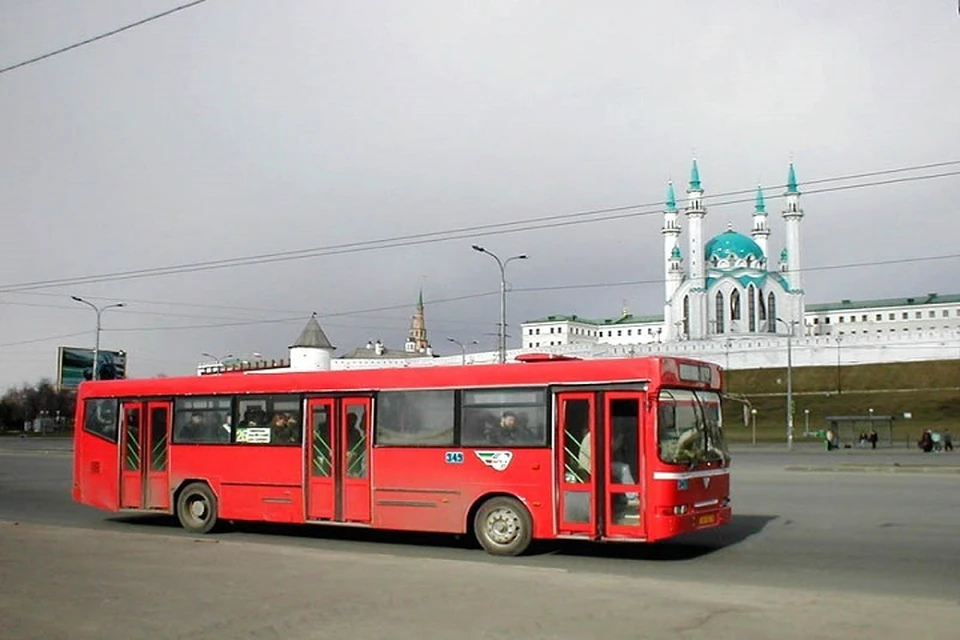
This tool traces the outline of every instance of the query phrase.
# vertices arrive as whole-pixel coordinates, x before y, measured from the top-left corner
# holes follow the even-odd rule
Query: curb
[[[812,472],[871,473],[906,474],[960,474],[960,466],[918,466],[891,464],[893,465],[856,465],[834,466],[802,465],[790,465],[785,467],[785,471]]]

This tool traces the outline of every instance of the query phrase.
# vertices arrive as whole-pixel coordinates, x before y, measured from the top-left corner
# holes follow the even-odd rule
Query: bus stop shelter
[[[879,444],[886,440],[888,446],[893,446],[893,435],[892,431],[895,418],[889,415],[871,415],[864,415],[827,416],[825,420],[827,424],[827,431],[832,431],[838,447],[842,447],[846,445],[856,446],[859,440],[859,433],[876,430]]]

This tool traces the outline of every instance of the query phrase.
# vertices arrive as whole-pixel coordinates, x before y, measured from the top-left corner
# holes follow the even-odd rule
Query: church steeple
[[[405,347],[405,351],[409,353],[422,353],[427,351],[429,347],[426,331],[422,287],[419,292],[418,299],[414,315],[412,316],[410,332]]]

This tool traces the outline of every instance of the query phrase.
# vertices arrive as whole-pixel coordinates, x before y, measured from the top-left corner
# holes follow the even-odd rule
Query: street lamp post
[[[464,343],[452,337],[448,337],[447,340],[458,345],[461,351],[461,364],[464,365],[465,363],[466,347]],[[469,344],[474,345],[478,345],[480,341],[476,340],[472,340]]]
[[[752,421],[752,444],[756,446],[756,427],[757,413],[757,409],[754,408],[750,410]]]
[[[809,418],[810,412],[809,408],[804,408],[805,422],[805,427],[804,436],[807,437],[809,436]]]
[[[500,271],[500,317],[499,340],[499,353],[498,360],[501,364],[506,362],[506,287],[505,270],[508,263],[514,260],[524,260],[529,258],[526,254],[521,254],[509,257],[505,260],[501,260],[499,256],[479,245],[472,245],[472,249],[478,252],[487,254],[496,260]]]
[[[787,436],[787,448],[792,450],[794,425],[792,383],[792,340],[794,328],[798,321],[795,320],[788,322],[778,317],[775,319],[782,323],[788,328],[787,341],[787,418],[786,422]]]
[[[95,345],[93,357],[93,365],[92,380],[99,380],[99,351],[101,327],[101,314],[105,311],[112,308],[118,308],[126,306],[125,303],[116,303],[100,307],[78,296],[70,296],[73,300],[84,304],[92,308],[96,314],[96,326]]]
[[[841,347],[842,337],[838,334],[835,338],[837,345],[837,371],[836,375],[837,381],[837,393],[839,396],[842,392],[841,381]]]
[[[201,355],[210,358],[214,360],[218,366],[223,366],[223,361],[229,358],[235,357],[231,353],[224,356],[219,358],[212,354],[207,352],[202,352]]]

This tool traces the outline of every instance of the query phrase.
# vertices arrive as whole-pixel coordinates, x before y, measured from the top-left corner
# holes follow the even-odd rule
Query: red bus
[[[258,521],[357,526],[381,529],[463,534],[472,530],[485,550],[496,555],[521,554],[533,539],[578,538],[600,541],[656,541],[731,521],[728,454],[721,420],[721,371],[714,365],[681,358],[648,357],[598,360],[549,359],[506,364],[305,372],[241,372],[193,377],[83,382],[78,390],[73,500],[108,511],[175,514],[188,532],[207,533],[220,521]]]

